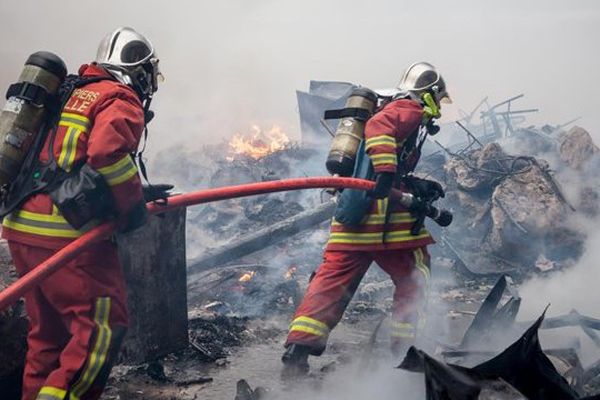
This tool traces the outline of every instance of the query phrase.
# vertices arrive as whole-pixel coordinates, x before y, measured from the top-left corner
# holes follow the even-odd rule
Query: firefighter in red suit
[[[323,262],[317,270],[290,325],[285,352],[282,358],[284,364],[283,377],[295,376],[308,372],[308,355],[321,355],[325,348],[329,334],[341,318],[345,309],[372,262],[376,262],[391,278],[395,286],[392,317],[392,349],[397,352],[411,344],[423,323],[423,308],[427,295],[427,285],[430,273],[427,245],[435,243],[428,231],[422,228],[414,235],[410,233],[416,219],[409,211],[389,201],[387,197],[392,187],[407,191],[402,178],[414,169],[420,155],[418,140],[420,128],[434,118],[439,117],[439,103],[449,99],[443,79],[433,66],[427,63],[415,63],[408,68],[399,86],[399,93],[368,120],[365,129],[365,148],[374,168],[376,187],[370,194],[374,199],[372,209],[364,218],[359,226],[345,226],[333,220]],[[421,181],[420,186],[425,186],[444,195],[440,185],[431,181]],[[430,99],[429,106],[422,99]]]
[[[30,324],[26,362],[23,383],[23,400],[98,399],[102,392],[128,323],[125,282],[114,239],[108,239],[91,247],[26,295],[25,302]],[[145,127],[145,113],[143,102],[148,102],[157,88],[158,60],[149,41],[133,29],[120,28],[107,36],[100,45],[96,62],[79,68],[79,75],[84,82],[91,77],[90,83],[74,89],[62,109],[52,147],[56,163],[64,171],[71,172],[86,164],[102,175],[112,195],[118,223],[123,231],[127,231],[143,224],[147,216],[141,182],[131,155],[136,151]],[[79,229],[74,229],[45,192],[32,196],[3,220],[2,236],[7,240],[18,274],[24,275],[54,253],[102,221],[94,220]],[[49,135],[40,157],[41,161],[48,162]]]

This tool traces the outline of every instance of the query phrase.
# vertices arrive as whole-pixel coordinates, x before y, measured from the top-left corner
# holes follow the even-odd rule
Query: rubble
[[[543,241],[553,231],[562,227],[561,223],[567,217],[567,208],[549,182],[538,162],[532,162],[527,171],[512,175],[503,180],[493,191],[492,198],[491,218],[492,222],[490,232],[485,241],[490,250],[498,254],[517,254],[519,258],[526,260],[538,258],[539,250],[531,247],[532,242]]]
[[[529,156],[513,156],[505,152],[498,143],[490,143],[481,148],[450,156],[445,165],[447,193],[446,205],[457,213],[454,224],[444,231],[442,240],[452,256],[459,259],[469,271],[476,273],[527,273],[540,266],[539,260],[542,255],[548,260],[545,264],[560,267],[568,265],[582,254],[583,236],[568,226],[569,217],[574,209],[567,200],[545,161]],[[589,199],[588,213],[593,213],[595,204]],[[472,248],[481,249],[475,260],[472,253]],[[593,200],[593,194],[588,194],[589,198]]]
[[[560,159],[570,167],[578,170],[582,169],[584,164],[593,156],[598,153],[600,149],[595,145],[591,136],[586,130],[577,126],[573,126],[562,138],[562,142],[560,146]]]

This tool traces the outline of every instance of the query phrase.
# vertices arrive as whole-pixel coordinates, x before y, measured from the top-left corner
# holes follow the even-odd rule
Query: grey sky
[[[64,58],[72,69],[94,57],[97,44],[104,34],[120,25],[132,26],[148,36],[157,47],[166,81],[156,98],[157,117],[152,127],[152,150],[183,140],[196,142],[212,141],[245,129],[252,123],[267,125],[277,121],[293,134],[298,131],[294,90],[306,88],[310,79],[325,79],[349,81],[376,88],[396,85],[403,68],[413,61],[426,60],[436,64],[444,75],[455,103],[446,113],[446,118],[453,118],[457,107],[469,109],[486,95],[495,101],[524,91],[526,98],[519,104],[525,107],[539,107],[542,111],[532,122],[560,123],[580,115],[584,117],[580,123],[600,139],[600,94],[596,77],[600,67],[600,57],[597,47],[600,30],[600,1],[482,1],[406,1],[402,0],[360,1],[289,0],[159,1],[144,0],[88,2],[65,0],[59,2],[3,0],[0,6],[0,33],[4,43],[0,47],[0,87],[6,87],[17,75],[28,53],[42,49],[54,51]]]

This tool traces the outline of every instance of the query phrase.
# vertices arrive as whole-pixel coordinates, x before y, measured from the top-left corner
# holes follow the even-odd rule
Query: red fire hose
[[[315,177],[311,178],[300,178],[256,183],[202,190],[170,197],[167,205],[160,205],[153,203],[148,204],[149,214],[159,214],[173,209],[215,201],[268,193],[313,188],[348,188],[366,190],[374,188],[374,182],[355,178],[325,177]],[[116,228],[116,223],[108,222],[89,231],[60,250],[0,293],[0,311],[14,303],[27,292],[56,271],[67,262],[73,259],[80,253],[95,243],[102,240],[114,232]]]

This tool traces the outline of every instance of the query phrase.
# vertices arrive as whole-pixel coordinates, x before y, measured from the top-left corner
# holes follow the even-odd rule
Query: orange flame
[[[284,275],[285,280],[289,280],[287,281],[294,279],[297,271],[297,267],[295,266],[291,266],[286,272]]]
[[[274,125],[268,130],[263,130],[257,125],[252,125],[250,133],[243,135],[238,133],[233,136],[229,143],[230,150],[233,155],[245,155],[257,160],[277,151],[285,149],[289,145],[290,141],[289,137],[285,134],[280,126]]]
[[[244,273],[238,280],[240,282],[248,282],[253,279],[256,274],[256,271],[252,271]]]

